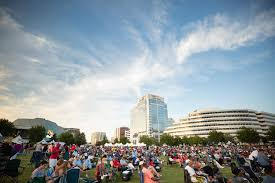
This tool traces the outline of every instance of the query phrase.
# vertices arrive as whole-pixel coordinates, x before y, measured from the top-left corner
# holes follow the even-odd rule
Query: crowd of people
[[[147,147],[125,146],[117,147],[113,146],[109,147],[88,145],[74,145],[67,146],[66,144],[56,143],[45,144],[37,143],[34,148],[31,161],[35,166],[29,181],[33,183],[41,181],[51,183],[62,182],[67,171],[73,168],[77,168],[86,175],[87,180],[101,182],[105,180],[114,182],[118,176],[127,181],[132,176],[139,176],[141,183],[161,182],[161,168],[165,165],[167,169],[171,166],[178,166],[178,168],[182,168],[186,183],[191,182],[198,182],[202,183],[213,182],[230,182],[234,183],[249,182],[262,182],[266,183],[275,182],[273,175],[275,175],[275,148],[271,145],[239,145],[231,144],[209,145],[181,145],[176,147],[164,146],[151,146]],[[222,173],[223,168],[230,168],[232,173],[232,177],[225,177]],[[95,169],[95,175],[90,175],[90,169]],[[9,146],[12,153],[15,146]]]
[[[160,175],[153,165],[161,164],[160,155],[160,148],[131,147],[103,147],[87,145],[72,145],[68,147],[67,145],[62,146],[58,143],[56,144],[37,144],[33,153],[32,162],[38,166],[33,172],[32,179],[39,177],[45,177],[48,182],[58,182],[69,168],[78,168],[87,175],[85,177],[90,177],[88,173],[90,169],[95,168],[95,178],[97,182],[101,182],[104,179],[112,180],[118,173],[128,172],[127,177],[124,179],[128,181],[137,169],[141,172],[146,183],[148,179],[155,181],[160,180]],[[45,161],[40,161],[46,159],[48,160],[48,168],[45,167]],[[44,174],[40,173],[44,170]],[[35,162],[41,162],[40,164]]]
[[[108,147],[85,145],[80,146],[76,145],[68,146],[61,146],[58,144],[44,145],[38,144],[35,151],[41,151],[44,155],[44,159],[48,157],[49,161],[49,166],[53,173],[49,175],[59,178],[55,179],[48,178],[50,182],[60,179],[67,169],[73,167],[79,167],[89,177],[87,170],[95,168],[95,179],[99,182],[105,178],[110,180],[119,172],[127,170],[133,175],[136,170],[140,173],[143,182],[157,182],[161,179],[161,175],[156,169],[156,165],[163,166],[163,162],[160,157],[166,157],[165,161],[168,166],[176,166],[183,167],[186,173],[190,178],[191,182],[257,182],[275,179],[270,174],[275,173],[275,150],[273,146],[259,146],[253,145],[243,146],[232,144],[223,144],[215,146],[192,146],[186,145],[175,147],[164,146],[162,147],[157,146],[145,147]],[[234,177],[224,177],[220,170],[226,167],[230,167]]]

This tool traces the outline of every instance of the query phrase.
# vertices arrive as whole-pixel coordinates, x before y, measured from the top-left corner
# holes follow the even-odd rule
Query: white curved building
[[[264,112],[260,112],[252,110],[246,109],[230,109],[226,110],[216,109],[206,109],[202,110],[196,110],[188,114],[188,116],[179,120],[179,121],[174,123],[163,132],[175,136],[193,136],[197,135],[201,137],[207,137],[209,132],[214,130],[235,136],[238,130],[242,127],[252,128],[256,130],[260,135],[264,135],[270,126],[275,125],[275,114],[268,113]]]

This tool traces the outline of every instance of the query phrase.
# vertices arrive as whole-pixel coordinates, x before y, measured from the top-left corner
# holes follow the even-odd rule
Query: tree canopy
[[[160,143],[163,144],[171,145],[171,146],[175,144],[174,137],[168,134],[165,133],[161,135],[160,139]]]
[[[130,143],[130,142],[127,137],[124,137],[120,138],[120,143],[124,144],[129,143]]]
[[[58,138],[59,141],[64,142],[68,145],[73,144],[77,144],[79,145],[86,144],[86,138],[84,133],[83,132],[81,133],[76,133],[74,136],[72,133],[68,132],[63,132],[65,133],[60,134]]]
[[[86,142],[86,138],[85,135],[82,131],[82,133],[76,133],[74,137],[74,141],[76,141],[74,143],[79,145],[88,143]]]
[[[16,130],[13,123],[6,119],[0,119],[0,132],[4,137],[7,136],[11,136],[15,135]]]
[[[163,134],[161,137],[160,143],[163,145],[164,144],[166,144],[172,146],[177,146],[181,144],[191,144],[189,145],[198,144],[205,144],[207,143],[207,139],[206,138],[202,138],[198,136],[187,137],[185,136],[182,137],[176,136],[175,137],[168,134]]]
[[[270,141],[275,141],[275,126],[271,126],[268,130],[266,136],[267,134],[267,139]]]
[[[147,135],[143,135],[142,137],[141,135],[139,141],[144,143],[149,146],[155,144],[157,144],[157,140],[155,138],[151,137],[150,137]]]
[[[188,140],[188,144],[192,145],[193,144],[204,144],[208,141],[206,140],[208,139],[197,136],[191,136],[193,137],[189,137]]]
[[[41,141],[46,135],[46,130],[44,126],[38,126],[40,125],[36,126],[35,126],[31,128],[28,132],[29,134],[29,138],[31,143],[35,143]]]
[[[248,128],[244,127],[238,131],[237,134],[237,138],[238,138],[240,142],[251,143],[255,143],[259,142],[260,138],[259,133],[255,130],[251,128]]]
[[[225,142],[226,140],[224,133],[220,132],[218,132],[215,130],[211,131],[210,131],[208,135],[208,142],[212,143],[216,143],[214,144],[221,142]]]
[[[98,146],[103,145],[107,143],[109,143],[109,142],[106,136],[104,136],[102,141],[100,141],[96,142],[97,147]]]
[[[61,134],[60,134],[58,138],[60,140],[58,141],[64,142],[68,145],[74,144],[75,142],[73,134],[69,132],[65,132]]]
[[[115,138],[114,143],[119,143],[119,142],[118,138]]]

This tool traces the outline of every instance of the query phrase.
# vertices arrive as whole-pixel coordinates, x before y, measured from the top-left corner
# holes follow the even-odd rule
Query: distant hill
[[[66,131],[65,130],[65,129],[59,126],[54,122],[41,118],[36,118],[34,119],[18,119],[13,122],[15,128],[20,129],[29,129],[34,126],[40,125],[45,127],[47,131],[48,130],[51,130],[58,135]]]

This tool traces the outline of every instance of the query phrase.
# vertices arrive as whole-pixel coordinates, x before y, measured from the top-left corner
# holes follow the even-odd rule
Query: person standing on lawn
[[[60,149],[59,150],[60,145],[59,143],[55,145],[53,145],[53,146],[50,150],[49,165],[50,168],[54,168],[56,166],[57,162],[57,158],[59,157]]]

